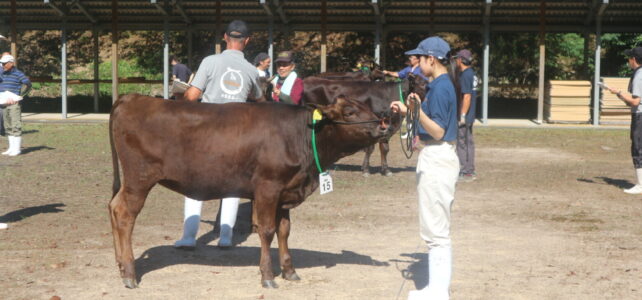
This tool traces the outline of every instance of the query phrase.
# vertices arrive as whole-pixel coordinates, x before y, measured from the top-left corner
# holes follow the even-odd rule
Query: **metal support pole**
[[[382,26],[381,17],[379,16],[375,16],[376,18],[375,42],[374,57],[375,63],[380,66],[381,58],[381,40]]]
[[[119,41],[117,24],[118,22],[118,0],[112,0],[112,41],[111,52],[112,74],[112,103],[116,102],[118,98],[118,39]]]
[[[221,0],[217,0],[216,3],[216,23],[215,44],[215,53],[217,54],[221,53],[221,23]]]
[[[269,71],[271,75],[274,75],[274,67],[273,69],[274,59],[273,57],[274,53],[274,18],[273,16],[269,16],[268,37],[268,54],[270,58],[270,62]]]
[[[166,15],[163,22],[164,26],[163,45],[163,99],[169,99],[169,21]]]
[[[584,40],[583,53],[583,59],[582,74],[582,78],[590,78],[589,69],[589,58],[590,54],[589,45],[589,34],[588,32],[584,32],[583,36]]]
[[[94,69],[93,67],[94,74],[93,79],[94,77],[94,111],[96,114],[99,110],[99,67],[100,63],[99,52],[99,31],[94,25],[92,36],[93,34],[94,56]]]
[[[536,123],[542,124],[543,120],[543,116],[545,84],[545,24],[545,1],[542,0],[540,3],[540,20],[539,43],[539,82],[538,97],[537,116]]]
[[[326,72],[327,68],[327,46],[326,29],[327,23],[326,25],[327,17],[327,0],[322,0],[321,5],[321,43],[320,72],[322,73]]]
[[[67,17],[63,16],[62,24],[61,37],[61,90],[62,110],[61,114],[62,119],[67,119]]]
[[[600,110],[600,89],[598,86],[598,82],[600,82],[601,70],[601,45],[602,23],[602,16],[598,16],[596,22],[596,35],[595,62],[595,67],[593,79],[593,113],[592,117],[594,126],[599,126]]]
[[[16,20],[17,16],[16,7],[16,0],[11,0],[11,6],[10,11],[11,9],[10,24],[11,35],[10,48],[11,53],[15,58],[19,57],[17,55],[17,47],[16,45],[17,41]],[[14,62],[15,65],[17,65],[17,62]]]
[[[484,17],[483,36],[483,77],[482,82],[483,86],[482,95],[482,122],[484,125],[488,125],[488,113],[489,91],[489,51],[490,29],[490,10],[491,0],[486,0],[486,13]]]

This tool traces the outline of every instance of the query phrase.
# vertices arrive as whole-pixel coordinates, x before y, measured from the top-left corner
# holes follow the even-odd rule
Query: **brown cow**
[[[113,197],[109,205],[116,258],[124,284],[130,288],[137,287],[131,237],[135,221],[151,188],[158,184],[191,198],[201,200],[237,197],[253,199],[261,245],[260,267],[263,287],[276,287],[269,251],[273,236],[277,233],[282,276],[287,280],[299,280],[293,267],[287,243],[290,229],[289,209],[299,206],[318,186],[319,179],[311,148],[312,108],[270,103],[243,103],[209,104],[170,101],[134,94],[121,96],[112,109],[110,117],[110,138],[114,172]],[[316,126],[317,145],[321,167],[328,168],[339,159],[373,144],[388,133],[388,126],[375,116],[367,105],[340,97],[330,105],[318,106],[324,117]],[[122,187],[119,172],[119,163],[123,174]]]
[[[315,77],[319,77],[332,80],[346,80],[369,81],[377,81],[385,79],[385,74],[377,69],[370,72],[369,74],[364,72],[324,72],[313,76]]]
[[[390,116],[390,102],[400,100],[400,97],[406,98],[409,93],[417,93],[421,99],[425,98],[427,81],[423,77],[410,74],[407,80],[396,82],[375,82],[347,80],[331,80],[326,78],[314,77],[309,77],[304,80],[304,103],[323,104],[328,104],[326,99],[332,99],[340,95],[345,95],[361,102],[368,103],[375,114],[382,118]],[[381,174],[388,176],[392,175],[387,163],[387,154],[389,151],[389,138],[399,129],[400,123],[398,117],[392,116],[390,135],[383,138],[379,143],[379,147],[381,155]],[[365,149],[366,154],[362,166],[362,171],[364,176],[369,176],[369,163],[370,157],[374,150],[374,144]]]

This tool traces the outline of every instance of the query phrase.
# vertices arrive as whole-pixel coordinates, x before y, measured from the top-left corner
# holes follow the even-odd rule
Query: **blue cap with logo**
[[[450,50],[448,43],[441,38],[436,36],[432,36],[421,41],[416,49],[405,52],[405,55],[416,55],[433,56],[439,59],[445,58]]]

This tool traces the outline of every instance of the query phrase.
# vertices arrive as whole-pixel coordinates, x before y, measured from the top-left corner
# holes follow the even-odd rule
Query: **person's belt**
[[[423,143],[428,146],[435,145],[445,145],[443,144],[455,145],[455,141],[439,141],[432,139],[428,140],[422,140]]]

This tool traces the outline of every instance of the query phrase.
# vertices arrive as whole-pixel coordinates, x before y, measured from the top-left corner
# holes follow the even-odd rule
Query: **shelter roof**
[[[603,32],[642,32],[642,1],[636,0],[469,0],[443,0],[439,1],[411,0],[402,1],[392,0],[358,0],[354,1],[326,1],[326,29],[333,31],[373,31],[377,17],[388,30],[429,31],[481,31],[484,16],[488,13],[492,31],[539,31],[542,11],[547,31],[568,32],[592,31],[595,27],[595,15],[603,11]],[[286,26],[292,30],[320,30],[323,22],[322,1],[290,0],[219,1],[157,0],[118,0],[116,5],[117,11],[117,22],[119,30],[163,30],[163,22],[166,17],[172,30],[187,29],[214,30],[218,24],[225,24],[234,19],[245,19],[255,31],[267,28],[269,19],[273,17],[275,26]],[[15,1],[16,14],[15,19],[17,29],[60,29],[65,18],[70,29],[91,29],[94,25],[106,29],[112,28],[112,1],[76,0],[11,0],[0,2],[0,26],[9,27],[11,22],[11,4]]]

